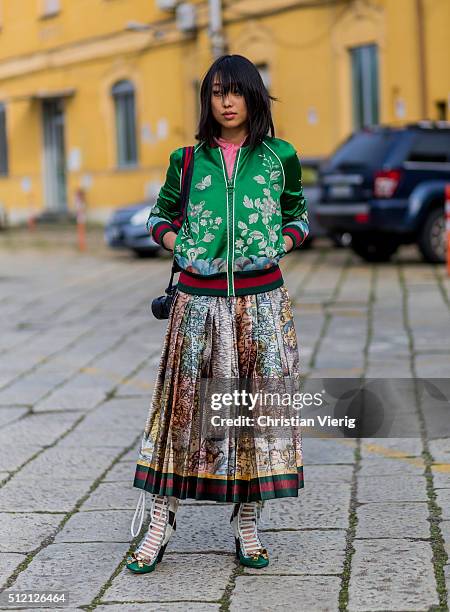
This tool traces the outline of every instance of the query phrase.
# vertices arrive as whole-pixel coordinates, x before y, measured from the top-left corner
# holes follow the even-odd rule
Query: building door
[[[45,209],[58,212],[65,212],[67,208],[66,160],[64,136],[64,104],[63,99],[59,98],[47,99],[42,101],[42,107],[44,143]]]
[[[352,82],[353,120],[353,129],[357,130],[370,125],[375,125],[379,123],[379,89],[378,66],[378,50],[377,45],[365,45],[350,49],[351,54]]]

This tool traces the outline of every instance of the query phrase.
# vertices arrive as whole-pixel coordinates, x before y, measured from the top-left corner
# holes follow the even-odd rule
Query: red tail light
[[[389,198],[393,196],[399,184],[402,174],[401,170],[388,170],[384,171],[379,171],[374,174],[374,196],[377,198]]]
[[[361,224],[368,223],[369,221],[369,214],[367,213],[356,213],[354,217],[355,222]]]

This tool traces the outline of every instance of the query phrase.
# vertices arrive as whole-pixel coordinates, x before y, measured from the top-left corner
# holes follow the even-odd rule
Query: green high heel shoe
[[[134,573],[140,574],[149,573],[155,570],[158,563],[162,561],[168,542],[173,532],[176,531],[176,522],[175,515],[180,501],[173,497],[160,496],[152,494],[151,518],[150,524],[146,535],[137,548],[135,552],[130,550],[127,552],[126,567]],[[151,558],[149,563],[138,557],[139,552],[145,546],[148,534],[151,532],[152,527],[156,525],[163,530],[160,545]],[[142,491],[140,496],[131,527],[131,531],[133,538],[139,533],[142,526],[145,510],[145,491]],[[141,504],[142,504],[139,529],[134,534],[134,523]],[[156,511],[160,512],[156,518]]]
[[[257,525],[258,513],[257,508],[261,507],[257,502],[235,504],[230,521],[234,530],[236,551],[236,557],[239,561],[241,565],[253,568],[260,569],[269,566],[269,557],[267,549],[262,546],[257,533]]]
[[[266,567],[269,565],[269,558],[267,549],[263,548],[260,548],[257,553],[247,556],[243,555],[240,544],[239,538],[235,538],[236,550],[236,557],[239,561],[241,565],[249,567],[258,569]]]
[[[167,544],[162,546],[155,560],[151,564],[147,564],[143,561],[137,558],[133,551],[128,551],[127,562],[126,567],[134,573],[142,574],[145,573],[149,573],[155,570],[158,563],[162,561]],[[174,531],[176,528],[174,525]]]

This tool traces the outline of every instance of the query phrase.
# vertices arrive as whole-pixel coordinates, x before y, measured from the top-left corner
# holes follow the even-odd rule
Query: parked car
[[[105,241],[111,248],[122,249],[128,249],[134,252],[139,257],[153,256],[157,254],[161,248],[150,236],[146,228],[146,222],[148,218],[151,206],[149,201],[143,202],[120,208],[115,211],[105,227]]]
[[[444,262],[446,253],[444,204],[446,184],[450,183],[450,122],[421,122],[403,127],[378,126],[366,128],[351,135],[321,167],[319,179],[321,190],[320,201],[316,211],[318,220],[330,233],[347,232],[351,235],[351,248],[366,261],[388,261],[401,244],[416,243],[427,262]]]
[[[315,238],[326,235],[326,231],[317,221],[315,213],[315,207],[319,200],[320,192],[320,188],[318,184],[319,170],[322,159],[311,157],[301,157],[303,193],[307,200],[309,227],[309,233],[307,238],[300,248],[311,247]]]
[[[322,226],[317,217],[317,206],[320,202],[321,191],[320,180],[320,170],[321,166],[326,160],[322,157],[302,157],[301,158],[303,192],[306,198],[307,203],[309,226],[309,233],[307,238],[300,248],[306,248],[311,247],[317,237],[330,237],[337,246],[344,246],[345,242],[342,232],[330,233]]]

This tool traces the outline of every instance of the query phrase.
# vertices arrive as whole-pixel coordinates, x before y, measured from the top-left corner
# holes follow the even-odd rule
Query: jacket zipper
[[[233,273],[234,263],[234,218],[235,184],[235,178],[237,171],[241,150],[241,148],[239,148],[234,164],[231,178],[228,177],[224,158],[221,148],[219,147],[225,179],[227,194],[227,291],[228,295],[233,296],[235,295],[234,290]],[[230,196],[231,198],[231,211],[230,208]]]

